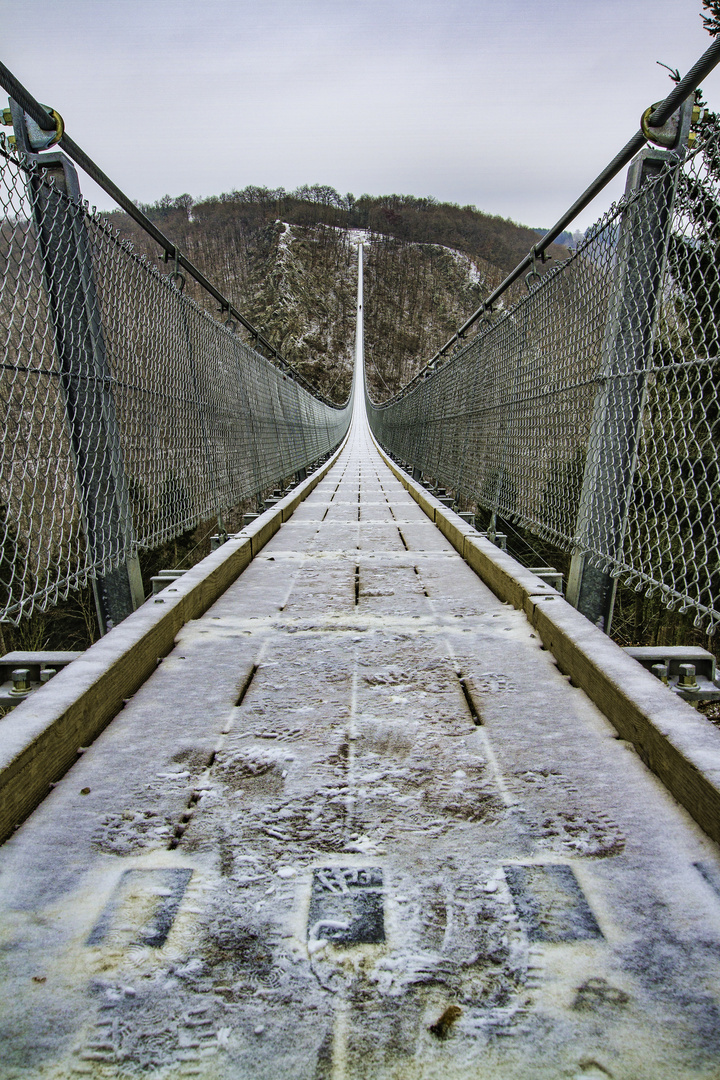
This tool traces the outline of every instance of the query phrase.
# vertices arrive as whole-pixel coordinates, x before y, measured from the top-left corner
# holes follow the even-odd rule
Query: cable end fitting
[[[700,122],[703,111],[686,100],[668,119],[665,123],[659,126],[650,125],[650,118],[663,102],[657,102],[647,108],[642,114],[640,124],[642,134],[647,141],[658,147],[675,151],[680,151],[683,147],[692,146],[690,127],[692,123]],[[694,118],[697,110],[697,120]]]

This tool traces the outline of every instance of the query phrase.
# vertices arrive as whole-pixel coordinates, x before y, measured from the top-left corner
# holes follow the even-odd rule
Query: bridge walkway
[[[371,440],[360,404],[347,445],[332,470],[205,617],[187,625],[155,673],[0,852],[0,934],[3,975],[0,1077],[152,1076],[312,1080],[609,1077],[631,1080],[717,1076],[720,1048],[717,1005],[720,941],[720,861],[713,846],[580,690],[569,685],[520,612],[500,602],[464,563],[386,467]]]

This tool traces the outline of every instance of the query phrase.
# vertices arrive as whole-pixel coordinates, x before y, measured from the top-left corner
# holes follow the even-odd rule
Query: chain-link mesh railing
[[[350,405],[339,409],[309,393],[292,378],[241,341],[179,290],[180,278],[166,275],[134,253],[102,217],[63,193],[36,164],[5,150],[0,157],[0,332],[3,338],[0,403],[4,439],[0,464],[0,621],[13,621],[49,605],[133,555],[137,547],[151,548],[289,477],[338,445],[349,425]]]
[[[525,293],[508,308],[494,313],[471,341],[433,371],[427,370],[387,404],[367,403],[372,429],[388,450],[469,501],[527,529],[562,548],[585,554],[591,564],[647,593],[659,590],[666,606],[696,611],[696,624],[713,630],[720,621],[720,522],[716,511],[720,493],[720,134],[714,128],[685,160],[653,150],[641,168],[633,165],[638,184],[592,228],[571,258],[542,276],[529,274]]]

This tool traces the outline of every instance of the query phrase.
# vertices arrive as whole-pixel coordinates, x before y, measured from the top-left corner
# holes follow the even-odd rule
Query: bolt
[[[667,686],[667,664],[652,664],[652,674]]]
[[[40,671],[40,680],[41,684],[49,682],[52,677],[57,673],[56,669],[47,668]]]
[[[684,687],[697,687],[697,682],[695,674],[695,666],[692,664],[679,664],[679,674],[678,685]]]
[[[25,693],[29,692],[31,688],[30,683],[30,673],[29,669],[16,669],[11,672],[11,677],[13,684],[13,693]]]

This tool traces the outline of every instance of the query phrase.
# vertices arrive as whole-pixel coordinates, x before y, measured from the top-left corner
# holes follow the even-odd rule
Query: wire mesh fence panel
[[[0,381],[0,413],[4,434],[0,466],[0,621],[14,621],[53,604],[92,577],[106,573],[139,547],[152,548],[292,476],[335,447],[348,429],[351,405],[338,408],[308,392],[285,372],[248,346],[177,288],[179,282],[136,255],[103,218],[50,183],[38,165],[6,150],[0,158],[0,331],[3,345]]]
[[[0,331],[2,338],[2,371],[0,377],[0,420],[3,432],[2,463],[0,467],[0,527],[2,531],[2,608],[14,614],[42,599],[53,602],[71,587],[84,581],[82,559],[84,539],[74,471],[70,466],[72,451],[68,436],[53,329],[37,236],[32,226],[25,183],[14,166],[5,161],[2,173],[0,239],[1,248]],[[61,562],[65,565],[61,581],[54,571]]]
[[[590,229],[574,254],[542,276],[528,274],[527,294],[506,309],[494,311],[472,340],[441,365],[425,371],[389,402],[368,405],[371,425],[380,442],[392,453],[467,500],[563,548],[585,554],[590,563],[647,593],[659,591],[666,606],[695,611],[695,623],[712,631],[720,621],[720,528],[715,510],[720,492],[720,421],[718,352],[720,344],[720,133],[713,127],[695,150],[683,157],[655,152],[647,159],[655,170]]]

